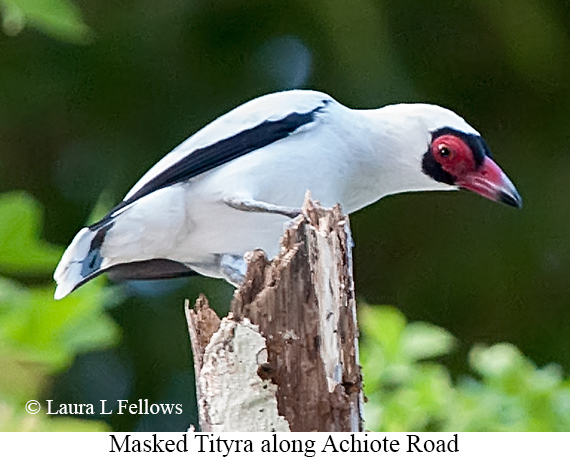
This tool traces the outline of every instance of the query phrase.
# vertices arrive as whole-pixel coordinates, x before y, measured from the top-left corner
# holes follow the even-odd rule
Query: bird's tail
[[[57,287],[54,295],[54,299],[60,299],[66,296],[82,284],[102,272],[101,265],[103,258],[100,253],[100,246],[109,226],[104,226],[96,229],[86,228],[80,230],[64,253],[54,273],[54,279],[57,283]]]

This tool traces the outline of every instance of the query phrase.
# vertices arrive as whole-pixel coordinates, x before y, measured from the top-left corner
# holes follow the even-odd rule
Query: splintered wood
[[[292,221],[281,239],[281,254],[269,263],[261,250],[252,253],[244,284],[235,292],[230,315],[220,321],[209,307],[204,296],[199,298],[195,310],[186,310],[194,354],[201,428],[205,431],[362,431],[362,386],[358,354],[358,335],[352,274],[351,239],[348,218],[342,215],[340,208],[324,209],[307,198],[301,215]]]

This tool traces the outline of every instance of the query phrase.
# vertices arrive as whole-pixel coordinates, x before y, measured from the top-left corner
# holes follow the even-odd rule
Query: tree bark
[[[245,281],[235,292],[230,314],[221,321],[209,307],[204,296],[198,299],[195,310],[186,309],[195,363],[201,428],[205,431],[362,431],[362,385],[358,354],[358,334],[352,270],[351,239],[348,218],[342,215],[340,208],[324,209],[311,201],[308,195],[302,213],[288,225],[281,241],[281,253],[269,263],[262,251],[254,251],[251,255]]]

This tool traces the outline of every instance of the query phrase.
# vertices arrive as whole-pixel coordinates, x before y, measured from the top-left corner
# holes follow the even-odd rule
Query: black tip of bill
[[[520,195],[517,190],[513,188],[511,192],[503,191],[499,192],[498,196],[497,201],[516,208],[521,209],[523,205],[522,197]]]

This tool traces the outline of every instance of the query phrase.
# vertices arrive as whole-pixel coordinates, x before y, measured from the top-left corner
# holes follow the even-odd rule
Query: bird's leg
[[[242,211],[263,213],[278,214],[286,216],[290,218],[294,218],[300,214],[301,214],[301,209],[276,205],[261,201],[250,199],[243,199],[227,198],[223,200],[229,207]]]

